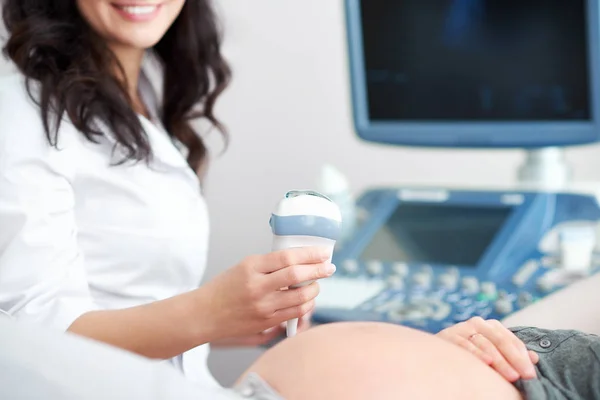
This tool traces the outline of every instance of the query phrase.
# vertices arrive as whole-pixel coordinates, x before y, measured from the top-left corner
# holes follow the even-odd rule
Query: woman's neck
[[[148,116],[148,113],[144,104],[139,95],[138,89],[140,76],[144,54],[144,50],[140,49],[125,48],[125,47],[116,45],[111,46],[111,50],[114,54],[121,65],[122,70],[117,71],[119,79],[125,83],[127,92],[132,102],[132,106],[137,113]]]

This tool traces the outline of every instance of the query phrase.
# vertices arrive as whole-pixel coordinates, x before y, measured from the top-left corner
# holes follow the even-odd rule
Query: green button
[[[479,293],[477,296],[477,300],[480,301],[494,301],[497,299],[497,295],[487,295],[483,293]]]

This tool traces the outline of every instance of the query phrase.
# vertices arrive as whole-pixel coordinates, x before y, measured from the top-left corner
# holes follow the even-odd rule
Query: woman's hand
[[[486,320],[476,317],[448,328],[438,333],[438,336],[468,350],[494,369],[510,382],[514,382],[520,379],[532,379],[536,377],[536,372],[534,366],[539,360],[537,353],[528,350],[523,342],[515,335],[498,321],[494,320]]]
[[[246,347],[254,347],[266,345],[286,334],[286,323],[282,323],[282,324],[259,333],[237,338],[229,338],[210,343],[212,347],[219,348]],[[299,319],[297,330],[297,334],[305,331],[311,327],[311,312]]]
[[[329,263],[330,250],[316,247],[306,247],[280,251],[267,254],[248,257],[238,265],[223,273],[202,287],[200,291],[206,295],[210,309],[210,321],[202,321],[211,325],[211,342],[217,345],[259,345],[269,342],[282,333],[280,325],[293,318],[301,318],[312,311],[315,299],[319,292],[319,286],[317,282],[295,289],[286,288],[305,282],[330,277],[335,271],[335,266]]]

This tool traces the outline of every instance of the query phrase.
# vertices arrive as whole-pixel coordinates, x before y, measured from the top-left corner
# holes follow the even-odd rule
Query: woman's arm
[[[329,277],[335,270],[334,266],[326,263],[329,258],[329,250],[317,248],[294,248],[288,250],[247,257],[238,264],[222,273],[197,290],[165,300],[138,307],[116,311],[95,311],[82,316],[68,329],[72,332],[99,340],[149,357],[167,358],[207,342],[241,342],[269,328],[275,327],[292,318],[301,318],[312,311],[319,288],[317,282],[297,289],[280,290],[300,283]]]
[[[21,79],[15,76],[1,78],[0,87],[0,308],[20,320],[42,324],[64,330],[76,319],[83,314],[96,309],[89,289],[84,266],[83,255],[78,246],[74,207],[75,199],[72,186],[80,150],[74,128],[63,121],[56,149],[48,144],[38,110],[27,96]]]
[[[210,300],[203,287],[195,291],[145,305],[119,310],[93,311],[80,316],[68,329],[70,332],[112,345],[150,358],[163,359],[171,358],[200,345],[214,340],[217,336],[217,330],[212,321]]]

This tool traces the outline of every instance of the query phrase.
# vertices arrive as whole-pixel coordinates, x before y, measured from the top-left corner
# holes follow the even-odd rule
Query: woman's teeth
[[[158,6],[116,6],[120,9],[124,11],[129,14],[136,15],[141,15],[150,14],[156,11],[156,10]]]

